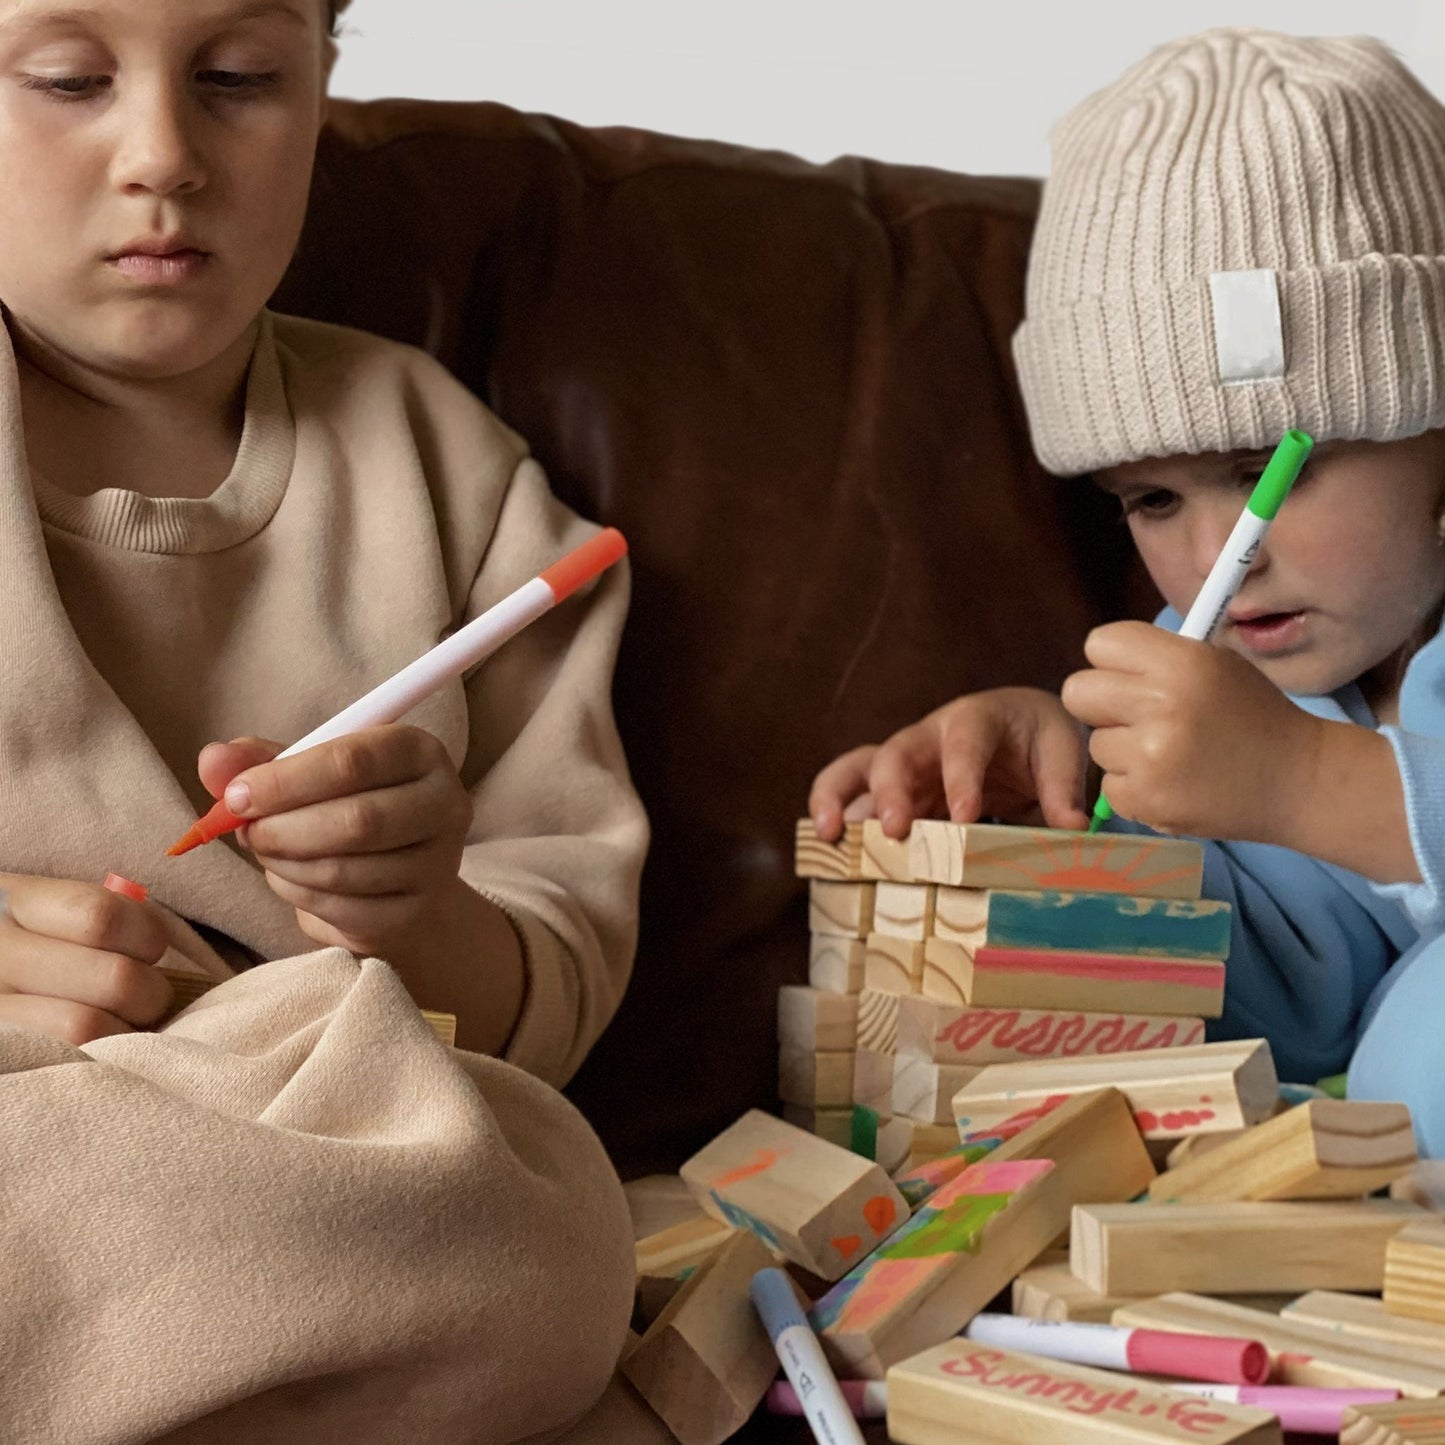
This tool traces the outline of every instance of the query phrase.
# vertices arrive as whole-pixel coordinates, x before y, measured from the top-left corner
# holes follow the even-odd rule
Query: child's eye
[[[21,78],[21,84],[24,88],[40,92],[58,100],[84,99],[90,94],[92,86],[111,84],[109,76],[67,76],[63,77],[28,75]]]
[[[211,70],[200,73],[199,78],[220,89],[229,91],[260,90],[275,83],[279,77],[277,72],[252,73]]]
[[[1178,502],[1178,495],[1167,489],[1156,489],[1122,499],[1123,514],[1126,518],[1136,516],[1151,518],[1157,518],[1168,514]]]
[[[93,97],[97,88],[108,87],[113,83],[111,76],[69,76],[63,77],[28,75],[21,78],[23,88],[39,92],[59,101],[83,100]],[[221,70],[211,70],[198,73],[197,80],[220,91],[235,94],[260,91],[274,84],[279,78],[279,72],[244,73]]]

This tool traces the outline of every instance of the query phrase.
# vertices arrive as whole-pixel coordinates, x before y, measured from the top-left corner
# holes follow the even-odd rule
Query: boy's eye
[[[1162,488],[1123,498],[1122,502],[1123,512],[1126,517],[1138,515],[1156,517],[1166,514],[1176,503],[1178,499],[1177,494]]]
[[[111,76],[50,76],[29,75],[21,77],[21,85],[59,101],[81,100],[90,98],[97,88],[105,88],[114,84]],[[224,92],[239,93],[260,91],[274,84],[280,76],[277,72],[250,73],[220,70],[198,72],[197,79],[205,85]]]

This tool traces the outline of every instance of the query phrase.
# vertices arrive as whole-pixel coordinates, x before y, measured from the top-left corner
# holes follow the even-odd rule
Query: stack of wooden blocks
[[[808,880],[811,950],[808,986],[783,988],[779,1000],[779,1090],[788,1119],[845,1144],[851,1104],[865,1105],[881,1117],[879,1158],[891,1168],[933,1157],[956,1144],[951,1099],[989,1065],[1057,1058],[1089,1059],[1199,1045],[1206,1019],[1221,1012],[1230,909],[1227,904],[1200,900],[1202,849],[1193,842],[1146,837],[1063,833],[1040,829],[919,821],[905,840],[888,839],[877,821],[849,824],[841,841],[825,845],[806,819],[796,826],[796,872]]]
[[[1051,1445],[1115,1441],[1279,1445],[1280,1423],[1265,1409],[1182,1394],[1162,1384],[981,1345],[960,1335],[1004,1290],[1016,1315],[1258,1340],[1277,1384],[1381,1390],[1403,1400],[1338,1408],[1344,1445],[1441,1445],[1445,1440],[1445,1217],[1419,1180],[1409,1111],[1399,1104],[1336,1100],[1280,1085],[1264,1040],[1203,1044],[1201,1018],[1219,1012],[1228,909],[1198,899],[1200,854],[1188,843],[921,824],[904,844],[862,825],[833,847],[799,829],[799,868],[812,888],[813,960],[809,987],[785,990],[780,1006],[783,1077],[796,1124],[753,1110],[682,1166],[690,1214],[637,1246],[645,1330],[623,1370],[685,1445],[717,1445],[744,1424],[777,1370],[747,1296],[748,1280],[766,1262],[787,1263],[823,1347],[840,1377],[887,1381],[888,1435],[900,1445],[967,1445],[982,1439]],[[836,1142],[853,1096],[887,1106],[902,1158],[872,1161]]]

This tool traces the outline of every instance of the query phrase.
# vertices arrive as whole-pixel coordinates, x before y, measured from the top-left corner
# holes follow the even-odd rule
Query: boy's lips
[[[1304,637],[1306,609],[1289,611],[1264,611],[1254,610],[1228,615],[1228,622],[1242,644],[1251,651],[1263,655],[1281,652],[1297,645]]]

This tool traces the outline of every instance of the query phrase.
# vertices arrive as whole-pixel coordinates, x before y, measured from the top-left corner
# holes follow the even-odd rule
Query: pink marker
[[[1189,1383],[1170,1383],[1169,1388],[1212,1399],[1261,1408],[1275,1414],[1284,1430],[1308,1434],[1337,1435],[1342,1427],[1344,1411],[1350,1406],[1391,1403],[1400,1397],[1396,1390],[1207,1384]]]
[[[887,1387],[884,1381],[841,1380],[837,1382],[845,1401],[856,1419],[885,1419],[887,1412]],[[765,1398],[768,1411],[776,1415],[804,1416],[804,1408],[793,1385],[786,1381],[777,1381],[770,1387]]]
[[[395,721],[452,678],[462,675],[531,623],[625,556],[628,545],[619,530],[609,528],[590,539],[352,704],[278,755],[284,758],[355,731]],[[176,857],[239,827],[247,820],[237,818],[221,799],[166,852]]]
[[[1261,1342],[1245,1339],[1126,1328],[1099,1323],[1043,1321],[1007,1315],[983,1313],[975,1317],[963,1333],[967,1338],[996,1347],[1082,1365],[1199,1380],[1259,1384],[1269,1377],[1270,1355]]]

